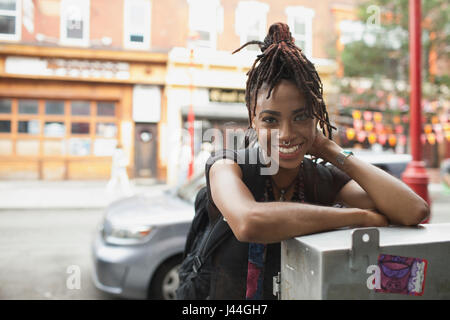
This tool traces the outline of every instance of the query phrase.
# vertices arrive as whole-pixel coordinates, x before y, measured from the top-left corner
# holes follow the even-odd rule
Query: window
[[[11,113],[11,100],[7,99],[0,99],[0,114],[7,114]]]
[[[59,121],[46,121],[44,127],[44,135],[47,137],[64,137],[66,132],[66,128],[65,127],[64,122]]]
[[[21,34],[21,0],[0,0],[0,40],[20,40]]]
[[[217,33],[222,31],[223,25],[223,9],[220,5],[220,0],[188,0],[189,8],[189,30],[192,38],[188,39],[188,43],[196,47],[216,48],[217,44]]]
[[[55,156],[59,157],[76,156],[112,156],[120,132],[119,126],[117,102],[111,101],[54,100],[35,99],[0,98],[0,155],[23,156]]]
[[[286,7],[286,14],[288,19],[288,23],[291,33],[295,40],[296,45],[301,48],[303,52],[308,58],[312,58],[312,20],[315,14],[313,9],[299,6]]]
[[[33,114],[37,115],[38,113],[38,101],[36,100],[19,100],[19,114]]]
[[[45,114],[48,115],[63,115],[64,113],[64,102],[62,101],[46,101],[45,104]]]
[[[151,4],[149,0],[126,0],[124,4],[124,45],[126,48],[137,49],[150,49],[150,31],[151,23],[150,25],[151,13]]]
[[[11,121],[9,120],[0,120],[0,133],[10,133],[11,131]]]
[[[23,133],[27,134],[38,135],[40,132],[40,121],[38,120],[26,120],[24,121],[18,121],[18,133]]]
[[[90,114],[90,102],[86,101],[73,101],[71,104],[71,113],[72,115],[83,116],[89,116]]]
[[[249,41],[256,40],[263,41],[266,33],[267,17],[267,13],[269,9],[268,4],[263,3],[255,1],[243,1],[238,4],[236,11],[235,31],[240,37],[240,41],[241,45]],[[246,50],[259,50],[259,47],[255,45],[256,46],[248,46]]]
[[[89,127],[90,129],[90,125],[89,123],[81,122],[72,122],[71,131],[72,134],[89,134],[90,132]]]
[[[61,0],[61,8],[60,39],[62,44],[73,45],[80,45],[85,46],[89,45],[89,20],[90,14],[89,12],[90,0]]]
[[[97,105],[97,116],[115,116],[115,106],[114,102],[98,102]]]

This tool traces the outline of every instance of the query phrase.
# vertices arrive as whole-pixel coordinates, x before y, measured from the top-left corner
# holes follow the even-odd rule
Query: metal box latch
[[[367,268],[368,265],[372,264],[376,264],[377,260],[377,256],[379,251],[379,230],[376,228],[361,228],[353,230],[352,235],[352,244],[349,263],[352,270],[359,270],[362,268]]]

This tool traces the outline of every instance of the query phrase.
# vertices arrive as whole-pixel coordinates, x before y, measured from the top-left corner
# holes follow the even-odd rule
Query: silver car
[[[93,280],[97,288],[103,291],[123,298],[140,299],[174,299],[176,290],[178,286],[178,275],[177,270],[181,262],[185,242],[194,213],[194,202],[196,194],[201,187],[205,185],[205,176],[201,174],[194,178],[177,191],[170,190],[157,195],[149,196],[136,196],[117,201],[108,207],[103,221],[99,228],[93,247],[93,255],[94,265]],[[411,159],[411,155],[382,154],[366,151],[354,150],[356,155],[362,159],[377,166],[399,178]]]
[[[167,300],[175,298],[175,291],[178,286],[178,275],[177,270],[180,265],[187,235],[194,213],[194,202],[197,191],[205,184],[204,174],[195,178],[176,191],[172,190],[166,190],[150,196],[139,195],[116,201],[107,207],[104,218],[98,229],[92,248],[93,266],[92,280],[98,289],[115,296],[133,299],[162,299]]]

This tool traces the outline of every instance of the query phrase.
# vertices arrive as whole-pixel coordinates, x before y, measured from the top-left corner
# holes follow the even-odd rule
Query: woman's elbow
[[[430,213],[430,209],[428,204],[424,201],[422,201],[420,205],[417,206],[417,209],[412,211],[403,219],[402,224],[406,226],[413,226],[417,225],[421,223],[429,217]]]
[[[260,229],[257,224],[258,219],[257,217],[258,215],[254,208],[253,208],[242,214],[242,218],[234,233],[237,240],[241,242],[257,242],[259,235],[259,231]]]

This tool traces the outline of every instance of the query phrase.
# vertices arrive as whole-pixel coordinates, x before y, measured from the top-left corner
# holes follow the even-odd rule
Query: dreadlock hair
[[[323,90],[322,83],[314,66],[306,57],[300,48],[295,45],[295,41],[291,34],[288,25],[280,22],[271,25],[267,34],[263,42],[259,41],[249,41],[233,52],[233,54],[239,51],[248,45],[254,44],[258,45],[262,53],[258,55],[253,65],[247,74],[246,92],[245,99],[249,117],[249,130],[251,127],[251,119],[255,114],[258,92],[264,84],[269,87],[267,98],[268,99],[273,89],[281,79],[291,80],[305,95],[306,103],[306,113],[309,117],[318,119],[323,134],[332,140],[332,129],[337,129],[330,124],[328,113],[323,98]],[[249,147],[249,137],[246,133],[245,140],[245,148]]]

